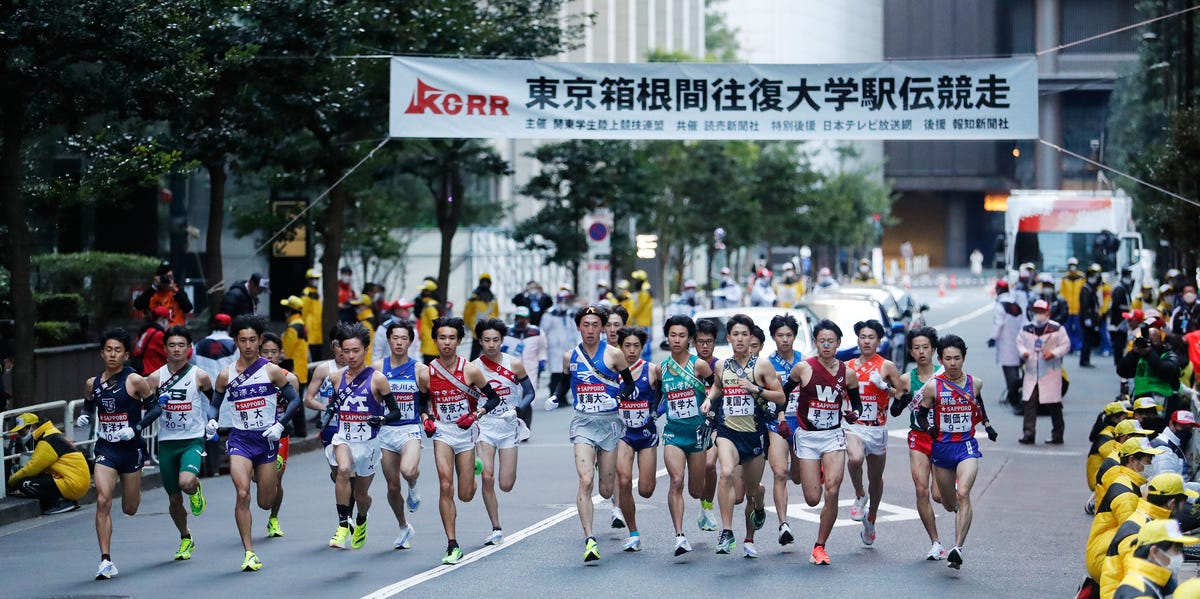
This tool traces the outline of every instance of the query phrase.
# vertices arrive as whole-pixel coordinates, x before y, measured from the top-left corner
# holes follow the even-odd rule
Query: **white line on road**
[[[949,320],[943,323],[936,324],[931,326],[939,331],[939,335],[946,329],[963,323],[983,315],[993,310],[994,304],[987,304],[969,313]]]
[[[543,531],[576,515],[577,507],[571,507],[506,537],[501,545],[488,546],[468,554],[455,565],[441,565],[380,589],[363,597],[363,599],[384,599],[392,597],[406,590],[447,573],[457,568],[482,559],[531,536]],[[655,473],[656,479],[666,475],[667,471],[664,467]],[[603,499],[597,494],[592,497],[593,505],[599,504]],[[636,490],[637,481],[633,481]]]

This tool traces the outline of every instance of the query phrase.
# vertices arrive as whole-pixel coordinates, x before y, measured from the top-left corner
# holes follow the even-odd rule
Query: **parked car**
[[[827,319],[837,324],[844,334],[836,356],[843,361],[855,358],[860,354],[853,328],[855,323],[872,319],[880,321],[886,330],[892,330],[892,320],[883,305],[874,299],[858,295],[828,292],[807,295],[798,302],[797,307],[807,310],[810,320],[810,327],[820,320]],[[893,344],[892,338],[885,338],[879,349],[880,355],[891,356]]]
[[[901,371],[906,370],[908,364],[912,361],[905,346],[905,335],[909,330],[924,325],[924,313],[929,307],[924,304],[917,304],[913,297],[903,288],[894,286],[852,285],[821,292],[822,296],[842,296],[863,297],[878,301],[883,307],[891,320],[890,326],[885,323],[890,333],[890,353],[884,353],[882,347],[880,353],[894,362]]]
[[[716,321],[718,328],[714,356],[723,359],[732,356],[732,349],[726,337],[726,324],[732,315],[742,313],[750,317],[757,326],[761,327],[767,336],[760,356],[765,357],[769,356],[777,349],[771,337],[769,325],[772,318],[777,315],[790,314],[796,318],[799,329],[793,350],[805,359],[816,354],[809,324],[809,315],[801,310],[770,307],[741,307],[739,308],[723,308],[698,312],[695,316],[695,320],[707,319]]]

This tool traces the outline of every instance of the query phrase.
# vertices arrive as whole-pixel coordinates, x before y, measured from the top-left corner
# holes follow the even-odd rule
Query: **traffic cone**
[[[956,274],[952,273],[951,273],[949,276],[949,284],[951,289],[957,289]]]
[[[944,283],[939,283],[938,290],[938,297],[945,297],[946,295],[946,287]]]

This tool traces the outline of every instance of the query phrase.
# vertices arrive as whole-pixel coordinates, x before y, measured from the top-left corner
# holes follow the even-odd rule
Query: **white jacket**
[[[1150,445],[1167,450],[1154,456],[1152,461],[1143,474],[1148,480],[1159,474],[1168,473],[1173,473],[1184,475],[1185,480],[1189,480],[1184,471],[1184,458],[1176,451],[1177,447],[1181,452],[1187,449],[1181,448],[1181,440],[1168,426],[1154,438]]]
[[[1011,292],[1006,292],[997,296],[993,314],[993,324],[992,337],[996,342],[996,363],[1002,366],[1019,366],[1021,362],[1020,352],[1017,347],[1017,337],[1026,321],[1024,307],[1022,306],[1018,315],[1011,315],[1004,308],[1005,302],[1018,302]]]

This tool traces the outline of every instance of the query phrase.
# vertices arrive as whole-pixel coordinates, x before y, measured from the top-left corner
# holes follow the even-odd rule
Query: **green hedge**
[[[37,319],[51,321],[78,321],[82,313],[84,298],[80,293],[49,293],[47,294],[37,294],[35,298]]]
[[[39,321],[34,323],[35,341],[36,347],[52,347],[83,342],[83,334],[78,323],[74,322],[52,321]]]
[[[83,297],[85,313],[96,330],[103,330],[111,320],[125,318],[129,313],[131,299],[127,293],[132,286],[147,285],[161,259],[144,255],[97,252],[81,252],[69,254],[46,254],[33,257],[35,292],[50,294],[78,294]]]

